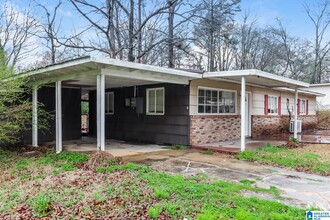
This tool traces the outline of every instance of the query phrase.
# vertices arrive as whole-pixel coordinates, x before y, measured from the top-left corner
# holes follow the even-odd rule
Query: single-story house
[[[324,96],[318,96],[317,99],[317,104],[316,106],[318,110],[330,110],[330,83],[323,83],[319,84],[311,84],[309,88],[307,89],[310,91],[321,93],[326,95]]]
[[[52,65],[17,75],[29,77],[29,82],[33,87],[32,97],[33,103],[33,125],[31,134],[25,134],[25,141],[35,146],[42,142],[55,140],[57,152],[62,151],[62,140],[76,140],[81,138],[81,98],[82,90],[89,92],[89,135],[97,137],[97,148],[105,151],[105,139],[109,138],[114,139],[170,144],[195,145],[237,139],[241,139],[241,150],[245,150],[245,137],[257,138],[261,136],[288,131],[290,125],[289,114],[294,120],[294,136],[297,137],[298,127],[298,119],[302,121],[302,129],[312,128],[317,124],[316,111],[316,97],[320,94],[305,90],[310,84],[256,70],[244,70],[217,72],[206,72],[186,71],[129,62],[112,59],[86,57]],[[38,131],[38,125],[37,102],[43,102],[46,110],[55,112],[55,120],[51,122],[51,130],[45,133]]]

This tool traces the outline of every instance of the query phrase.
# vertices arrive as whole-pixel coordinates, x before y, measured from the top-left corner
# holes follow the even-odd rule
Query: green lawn
[[[301,148],[292,149],[288,149],[282,146],[269,146],[255,150],[248,150],[244,152],[241,152],[236,155],[237,158],[246,160],[251,161],[257,161],[264,164],[275,165],[294,169],[298,171],[310,172],[328,176],[330,175],[330,145],[313,145],[305,146]]]
[[[233,183],[211,179],[204,175],[200,175],[187,178],[179,175],[171,175],[153,170],[149,167],[133,164],[122,164],[105,154],[98,154],[90,155],[75,153],[67,153],[55,154],[51,152],[45,153],[37,157],[27,157],[5,150],[0,150],[0,170],[2,174],[0,178],[0,218],[10,217],[14,218],[18,215],[24,216],[26,219],[46,216],[58,219],[63,217],[82,218],[139,219],[181,219],[186,218],[193,219],[303,219],[305,214],[304,210],[289,206],[273,201],[262,200],[254,197],[248,198],[241,195],[241,191],[255,191],[270,194],[278,198],[279,192],[274,186],[269,189],[257,188],[253,186],[254,181],[244,180],[239,183]]]

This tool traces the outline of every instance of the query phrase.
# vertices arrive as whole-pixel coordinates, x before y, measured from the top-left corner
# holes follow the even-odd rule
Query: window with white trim
[[[114,92],[106,92],[105,95],[105,113],[110,115],[114,114]]]
[[[306,114],[306,100],[302,100],[301,98],[299,105],[300,103],[300,113],[302,114]]]
[[[147,101],[146,112],[149,115],[164,115],[165,113],[165,89],[163,88],[154,88],[150,89],[147,89],[146,92]]]
[[[278,97],[276,96],[268,96],[268,113],[271,114],[277,114],[278,112]]]
[[[199,88],[198,91],[198,113],[207,114],[232,114],[236,113],[236,93],[235,91],[231,91],[216,89]]]

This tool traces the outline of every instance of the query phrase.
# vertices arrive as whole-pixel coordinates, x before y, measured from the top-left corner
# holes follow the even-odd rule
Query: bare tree
[[[311,5],[305,2],[304,7],[307,15],[312,22],[314,26],[315,30],[314,48],[314,57],[313,72],[313,76],[310,83],[319,83],[322,81],[323,67],[324,60],[330,49],[330,41],[325,41],[324,36],[328,29],[330,22],[329,10],[330,10],[330,0],[321,0],[317,1],[316,5]]]
[[[44,23],[38,26],[43,31],[35,33],[37,36],[46,42],[45,46],[49,51],[50,56],[51,60],[51,64],[56,62],[56,57],[58,50],[60,46],[57,42],[58,35],[61,28],[61,21],[58,23],[58,11],[61,5],[62,5],[62,1],[58,0],[52,12],[44,5],[37,3],[37,6],[42,9],[44,13],[42,16],[46,18]]]
[[[199,23],[195,27],[195,36],[197,40],[196,43],[199,47],[203,48],[207,51],[208,61],[208,70],[211,71],[217,70],[219,68],[215,65],[216,57],[215,53],[216,51],[217,45],[221,44],[224,36],[224,26],[229,22],[233,21],[233,17],[235,12],[239,11],[239,0],[202,0],[200,4],[196,8],[200,11],[199,18]]]
[[[6,54],[6,65],[16,67],[20,61],[27,58],[27,55],[33,51],[36,47],[32,40],[34,29],[36,25],[36,21],[33,17],[30,7],[27,7],[24,11],[20,11],[7,2],[5,2],[0,9],[0,50],[4,50]]]

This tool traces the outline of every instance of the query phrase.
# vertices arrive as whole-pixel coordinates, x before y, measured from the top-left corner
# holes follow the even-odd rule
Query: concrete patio
[[[169,150],[163,148],[164,146],[153,144],[144,144],[115,140],[111,139],[107,139],[106,142],[105,151],[109,153],[115,157],[121,157],[137,155],[142,154],[156,152]],[[93,152],[97,151],[97,143],[96,138],[86,137],[82,137],[82,140],[63,141],[63,151],[82,152]],[[54,142],[49,142],[45,145],[54,145]]]

